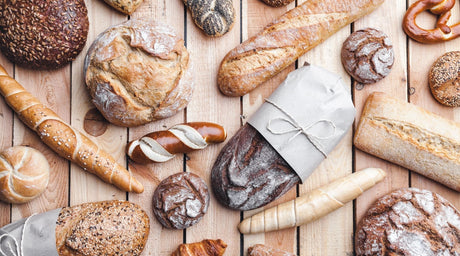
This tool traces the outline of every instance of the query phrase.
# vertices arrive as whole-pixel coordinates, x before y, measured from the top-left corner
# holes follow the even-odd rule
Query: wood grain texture
[[[408,50],[410,86],[414,88],[415,93],[409,96],[410,102],[430,111],[442,116],[448,119],[460,122],[460,108],[453,108],[444,106],[437,102],[432,95],[429,86],[428,77],[431,67],[435,60],[446,52],[459,50],[459,41],[455,40],[448,42],[429,45],[419,43],[410,39],[408,46]],[[423,189],[427,189],[440,194],[447,199],[459,209],[460,207],[460,193],[446,187],[440,184],[414,172],[411,172],[411,186]],[[435,16],[424,12],[417,20],[418,24],[428,28],[434,24],[435,20]],[[460,12],[459,3],[457,0],[456,6],[453,10],[451,21],[458,21],[460,18]],[[410,5],[416,1],[409,1]]]
[[[157,221],[153,213],[152,206],[152,200],[153,194],[158,184],[164,179],[173,174],[184,171],[183,163],[183,155],[178,154],[172,160],[162,163],[155,163],[144,165],[137,164],[131,161],[128,161],[129,168],[144,186],[145,190],[142,194],[129,194],[129,200],[142,206],[149,216],[150,220],[150,232],[144,255],[169,256],[176,248],[179,244],[183,243],[183,230],[170,230],[163,228],[161,224]],[[157,0],[145,1],[136,11],[132,17],[150,17],[157,21],[165,23],[173,27],[177,35],[184,39],[184,6],[181,1],[165,1]],[[176,124],[185,122],[183,110],[172,117],[154,122],[143,126],[129,129],[129,141],[140,138],[142,136],[153,131],[164,130]]]
[[[258,0],[248,0],[242,14],[246,17],[243,21],[242,41],[246,40],[259,32],[274,19],[280,16],[289,10],[296,7],[294,2],[287,6],[276,8],[270,7]],[[242,120],[244,124],[248,119],[263,103],[265,98],[269,97],[272,92],[283,82],[289,73],[295,69],[295,64],[293,64],[246,95],[242,97],[243,101],[242,110],[243,116]],[[297,228],[291,228],[279,231],[266,233],[244,235],[244,252],[247,252],[247,248],[257,244],[265,244],[275,248],[282,249],[291,252],[296,252],[297,248]],[[248,217],[258,212],[284,202],[294,199],[296,195],[296,189],[295,187],[280,198],[262,208],[244,212],[244,218]]]
[[[362,111],[363,105],[369,94],[375,91],[385,92],[404,101],[408,100],[407,89],[407,69],[406,46],[406,37],[401,27],[401,22],[406,9],[406,5],[405,1],[386,1],[383,5],[371,14],[361,19],[354,23],[354,31],[368,27],[379,29],[388,35],[392,42],[395,55],[395,61],[392,70],[388,76],[375,84],[367,85],[361,90],[357,90],[355,83],[353,88],[355,105],[357,109],[357,116],[355,123],[355,127]],[[356,200],[356,221],[358,222],[371,204],[378,198],[397,188],[408,187],[409,183],[409,175],[408,170],[372,156],[359,150],[355,149],[355,170],[358,170],[369,167],[377,167],[381,168],[387,172],[387,176],[385,180],[378,184]]]

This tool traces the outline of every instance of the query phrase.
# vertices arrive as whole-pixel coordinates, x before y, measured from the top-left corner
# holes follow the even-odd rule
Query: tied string
[[[0,254],[3,256],[9,256],[3,250],[1,245],[1,241],[8,238],[12,239],[14,243],[15,250],[13,250],[11,242],[9,244],[7,241],[8,252],[12,254],[9,255],[18,256],[23,256],[23,247],[24,235],[26,227],[29,222],[30,218],[36,214],[32,214],[34,215],[29,216],[24,223],[23,226],[21,234],[20,247],[16,238],[13,236],[7,233],[0,236]]]
[[[324,146],[321,144],[320,140],[328,139],[334,136],[336,131],[336,126],[332,121],[324,119],[319,120],[309,125],[303,127],[286,111],[277,104],[269,99],[264,100],[275,107],[289,118],[280,117],[274,118],[269,121],[266,128],[273,134],[279,135],[288,134],[286,133],[296,132],[281,148],[292,141],[296,137],[301,134],[305,135],[312,145],[327,159],[327,155],[323,149]],[[333,129],[333,131],[331,135],[324,137],[320,137],[308,131],[313,127],[320,123],[326,123],[330,125]],[[271,123],[276,120],[283,121],[289,123],[292,127],[291,129],[287,129],[279,131],[275,131],[272,127]]]

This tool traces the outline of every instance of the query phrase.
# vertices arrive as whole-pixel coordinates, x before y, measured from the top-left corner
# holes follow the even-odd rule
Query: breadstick
[[[223,127],[217,124],[206,122],[192,122],[188,123],[176,125],[165,131],[158,131],[147,134],[140,138],[129,143],[126,149],[128,155],[133,161],[144,164],[154,162],[164,162],[173,158],[175,154],[182,153],[186,153],[191,151],[205,148],[208,144],[215,143],[219,143],[225,141],[226,137],[226,132]]]
[[[10,77],[0,64],[0,92],[5,98],[7,104],[17,113],[19,117],[27,126],[38,134],[41,140],[59,155],[81,166],[84,170],[94,174],[106,182],[112,184],[125,191],[139,193],[143,192],[143,185],[134,178],[131,173],[116,162],[108,153],[104,151],[87,137],[73,128],[62,120],[59,116],[50,109],[45,106],[35,97],[21,86],[17,81]]]
[[[356,198],[365,191],[384,179],[386,174],[382,169],[374,168],[368,168],[363,170],[349,175],[299,197],[295,199],[265,210],[250,217],[242,221],[238,227],[241,233],[245,234],[250,233],[268,232],[302,225],[314,221],[343,206],[348,202]]]

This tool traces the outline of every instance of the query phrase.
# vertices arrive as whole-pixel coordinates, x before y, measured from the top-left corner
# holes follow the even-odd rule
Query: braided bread
[[[17,113],[19,118],[31,129],[39,135],[40,139],[59,155],[77,164],[87,171],[96,175],[104,181],[108,183],[113,184],[119,188],[126,191],[139,193],[143,192],[143,186],[134,178],[130,172],[116,162],[108,153],[104,151],[87,137],[66,123],[50,109],[45,106],[36,98],[22,87],[19,83],[9,76],[0,64],[0,92],[5,98],[7,104]]]
[[[223,35],[229,31],[233,26],[235,18],[233,3],[231,0],[183,0],[184,4],[187,6],[191,13],[195,24],[209,36],[214,37],[218,37]]]
[[[191,122],[188,123],[176,125],[165,131],[158,131],[147,134],[137,140],[131,141],[126,148],[127,154],[133,161],[144,164],[154,162],[164,162],[173,158],[175,154],[182,153],[186,153],[191,151],[205,148],[209,143],[219,143],[225,141],[226,137],[226,132],[223,127],[217,124],[205,122]]]

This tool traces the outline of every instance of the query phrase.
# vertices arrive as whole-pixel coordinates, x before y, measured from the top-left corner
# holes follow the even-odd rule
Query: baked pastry
[[[88,51],[85,61],[85,74],[86,84],[91,94],[93,103],[109,122],[122,126],[138,126],[156,120],[165,118],[173,115],[184,108],[191,99],[193,84],[191,75],[189,55],[184,45],[184,41],[177,36],[170,26],[148,19],[132,19],[121,24],[111,27],[99,35]]]
[[[272,6],[273,7],[279,7],[287,5],[295,0],[261,0],[268,5]]]
[[[104,0],[107,4],[119,11],[125,14],[131,15],[143,1],[144,0]]]
[[[83,48],[86,42],[89,25],[87,14],[87,10],[84,0],[57,0],[53,1],[43,0],[17,0],[13,1],[0,1],[0,50],[11,62],[28,68],[39,69],[53,69],[61,67],[67,64],[76,58]]]
[[[15,146],[10,148],[9,148],[0,153],[0,200],[9,203],[25,203],[30,201],[38,196],[46,189],[49,180],[50,168],[48,162],[42,153],[34,148],[23,146]]]
[[[390,39],[381,31],[371,28],[367,28],[353,32],[342,45],[341,56],[342,63],[345,69],[358,83],[369,84],[378,82],[389,74],[394,62],[394,56],[393,47]]]
[[[257,244],[248,248],[248,256],[294,256],[296,255],[288,252],[273,248],[267,246],[262,244]]]
[[[85,170],[96,175],[105,182],[112,184],[125,191],[140,193],[144,190],[143,185],[134,178],[132,173],[116,162],[114,158],[86,136],[68,124],[50,109],[45,106],[35,97],[29,92],[24,89],[18,82],[8,75],[0,64],[0,94],[5,97],[5,101],[18,115],[19,119],[33,131],[37,133],[41,140],[60,156],[75,163]]]
[[[460,51],[451,51],[453,52],[448,52],[443,55],[436,60],[431,68],[429,75],[429,84],[433,95],[438,102],[444,105],[452,107],[460,107]]]
[[[87,203],[70,207],[66,207],[62,208],[57,219],[55,232],[56,242],[56,248],[59,256],[121,255],[130,256],[140,255],[143,250],[147,240],[150,227],[148,215],[138,205],[125,201],[120,201],[115,200],[92,203]]]
[[[157,219],[164,227],[172,229],[185,229],[199,222],[203,216],[207,211],[210,199],[208,189],[206,183],[198,176],[189,172],[182,172],[170,176],[160,182],[153,195],[153,211]]]
[[[382,255],[399,255],[410,256],[433,255],[457,255],[460,251],[460,213],[455,207],[440,195],[427,190],[423,190],[415,188],[403,188],[386,195],[379,199],[371,206],[358,225],[355,237],[355,243],[356,255],[373,255],[377,256]]]
[[[232,0],[183,0],[183,3],[187,6],[191,13],[193,19],[196,25],[207,35],[213,37],[218,37],[223,35],[230,31],[233,26],[235,19],[235,13]]]
[[[173,158],[175,154],[190,152],[194,150],[204,149],[209,144],[225,142],[226,136],[226,132],[224,128],[217,124],[206,122],[191,122],[188,123],[176,125],[165,131],[158,131],[147,134],[137,140],[131,141],[126,148],[127,155],[134,161],[139,163],[164,162]]]
[[[354,145],[361,150],[386,160],[400,165],[443,184],[455,190],[460,192],[460,124],[434,114],[414,105],[389,96],[383,93],[376,92],[370,95],[365,104],[354,138]]]
[[[318,45],[343,27],[371,12],[382,4],[385,0],[309,0],[276,19],[257,34],[236,47],[227,54],[221,62],[217,77],[217,82],[221,92],[229,96],[242,96],[251,91],[264,82],[277,74],[293,63],[301,56],[311,49]]]
[[[206,239],[200,242],[188,244],[183,244],[179,246],[177,250],[172,253],[171,256],[221,256],[224,254],[227,244],[220,239],[214,240]]]

